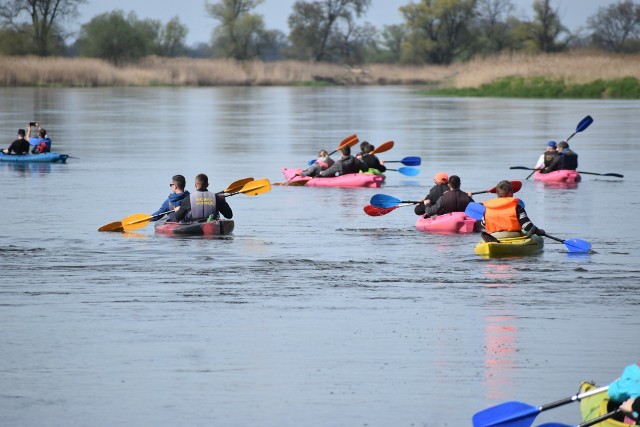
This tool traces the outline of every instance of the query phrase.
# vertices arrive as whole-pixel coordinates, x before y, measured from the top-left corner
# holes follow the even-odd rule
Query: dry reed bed
[[[334,64],[293,61],[270,62],[173,58],[149,57],[134,65],[116,67],[103,60],[87,58],[0,57],[0,86],[69,86],[78,87],[167,85],[190,86],[255,85],[288,85],[301,82],[323,81],[343,85],[427,84],[458,88],[479,86],[505,76],[533,77],[538,76],[563,80],[568,83],[586,83],[599,79],[608,80],[631,76],[640,79],[640,55],[615,55],[582,52],[548,55],[504,55],[445,66],[405,66],[385,64],[373,64],[352,68]]]

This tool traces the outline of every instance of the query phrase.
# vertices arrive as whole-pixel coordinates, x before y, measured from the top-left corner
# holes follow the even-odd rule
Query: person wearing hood
[[[154,217],[151,221],[156,221],[164,217],[167,212],[171,212],[167,216],[169,221],[176,221],[174,211],[175,208],[180,206],[185,198],[189,197],[190,193],[185,190],[186,180],[184,176],[180,175],[174,175],[170,184],[172,191],[159,209],[150,216]]]

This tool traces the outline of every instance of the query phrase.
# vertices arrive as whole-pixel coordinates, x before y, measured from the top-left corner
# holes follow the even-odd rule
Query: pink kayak
[[[385,175],[379,175],[360,173],[350,174],[333,177],[322,178],[316,177],[312,178],[295,176],[295,174],[300,172],[304,169],[299,168],[295,169],[283,168],[282,171],[285,178],[291,184],[296,185],[295,183],[306,181],[305,186],[326,187],[355,187],[376,188],[380,188],[385,179]]]
[[[559,170],[543,174],[537,171],[534,174],[534,178],[536,181],[549,182],[561,182],[572,183],[581,181],[581,177],[579,173],[575,170]]]
[[[416,223],[416,228],[421,231],[427,232],[444,233],[470,233],[475,230],[479,230],[480,222],[470,217],[466,216],[464,212],[454,212],[433,217],[425,218],[421,216]]]

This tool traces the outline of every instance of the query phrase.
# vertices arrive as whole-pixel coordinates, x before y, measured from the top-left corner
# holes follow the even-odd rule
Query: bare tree
[[[219,21],[220,25],[213,31],[212,46],[219,56],[233,58],[239,60],[251,59],[259,55],[259,50],[265,30],[262,15],[249,13],[264,1],[262,0],[222,0],[216,3],[205,2],[205,6],[211,17]]]
[[[0,23],[3,27],[12,29],[18,32],[25,33],[33,40],[36,53],[41,56],[51,55],[53,42],[57,37],[58,41],[66,36],[63,31],[63,21],[77,17],[77,6],[86,2],[86,0],[1,0],[0,5]]]
[[[515,8],[511,0],[478,0],[476,8],[477,12],[477,29],[481,35],[483,50],[490,52],[499,52],[513,46],[510,21]]]
[[[557,9],[554,9],[551,4],[551,0],[535,0],[533,4],[534,16],[534,20],[531,24],[530,29],[530,35],[539,50],[543,52],[551,52],[561,50],[563,46],[558,41],[559,35],[568,31],[561,23]]]
[[[640,35],[640,5],[635,5],[632,0],[624,0],[608,6],[599,8],[598,12],[588,19],[587,23],[592,32],[591,38],[596,45],[603,47],[608,50],[616,52],[621,52],[629,48],[628,42]]]

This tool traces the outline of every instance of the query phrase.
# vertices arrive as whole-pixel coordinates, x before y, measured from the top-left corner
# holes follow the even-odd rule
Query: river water
[[[0,426],[136,425],[148,426],[468,426],[475,412],[511,399],[537,406],[575,394],[582,379],[607,384],[637,358],[640,233],[634,223],[639,182],[638,101],[463,99],[424,96],[409,87],[324,88],[235,88],[0,89],[0,128],[4,147],[29,120],[39,120],[52,136],[54,151],[74,156],[65,164],[19,166],[0,163],[3,200],[0,234]],[[208,173],[214,192],[243,177],[268,178],[274,183],[283,181],[280,167],[302,167],[322,148],[332,150],[352,132],[376,145],[394,139],[395,148],[379,156],[387,161],[422,156],[421,174],[412,178],[390,171],[382,189],[340,189],[273,186],[271,192],[253,197],[237,195],[229,199],[236,223],[232,237],[213,239],[155,237],[151,224],[133,233],[97,233],[98,227],[132,214],[155,212],[168,194],[172,174],[184,174],[191,190],[196,173]],[[535,223],[553,236],[591,241],[593,254],[568,254],[564,245],[547,239],[543,254],[526,258],[490,260],[472,254],[479,235],[431,235],[417,231],[411,206],[380,217],[369,217],[361,210],[377,192],[412,201],[424,197],[437,170],[460,175],[464,191],[482,191],[505,179],[524,181],[520,195]],[[584,171],[625,174],[624,180],[587,174],[576,188],[550,188],[525,178],[529,171],[508,169],[514,165],[533,166],[549,140],[567,138],[586,114],[595,122],[570,140]],[[541,413],[535,421],[580,422],[577,403]],[[494,196],[476,195],[477,202]]]

